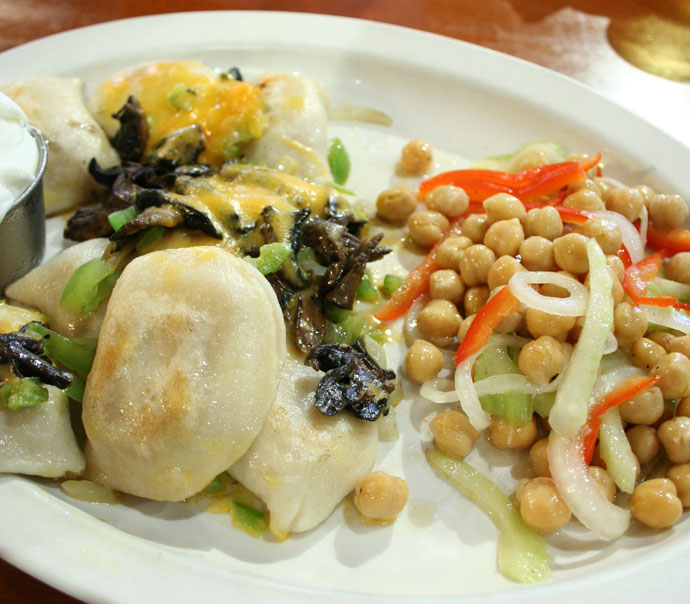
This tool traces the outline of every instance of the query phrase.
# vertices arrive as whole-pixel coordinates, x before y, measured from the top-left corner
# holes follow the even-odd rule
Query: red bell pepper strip
[[[628,252],[624,245],[623,244],[615,254],[620,258],[623,263],[625,270],[632,265],[632,261]]]
[[[515,174],[491,170],[456,170],[443,173],[421,182],[419,189],[420,197],[424,198],[428,192],[441,185],[455,185],[463,188],[472,201],[481,201],[497,193],[503,192],[513,194],[524,202],[528,202],[557,193],[561,188],[586,181],[586,172],[600,161],[602,155],[598,154],[583,165],[578,162],[564,162],[531,168]]]
[[[440,268],[437,260],[436,251],[441,242],[447,237],[461,234],[462,219],[455,219],[442,239],[434,245],[423,261],[407,275],[402,286],[395,290],[388,300],[373,316],[379,321],[392,321],[405,315],[417,298],[429,289],[429,281],[431,274]]]
[[[648,282],[655,278],[667,254],[666,250],[659,250],[653,254],[630,266],[626,269],[623,284],[624,290],[636,304],[665,307],[666,306],[675,306],[677,302],[676,298],[672,296],[666,295],[655,297],[650,297],[646,296]]]
[[[503,318],[520,310],[520,303],[506,285],[480,309],[471,324],[456,353],[455,360],[456,366],[466,359],[480,351],[486,344],[494,329]]]
[[[665,249],[674,254],[681,252],[690,252],[690,230],[681,228],[672,229],[667,231],[649,225],[647,233],[647,239],[648,245],[656,249]]]
[[[660,375],[654,376],[634,376],[625,380],[619,384],[603,398],[596,402],[589,415],[588,422],[583,426],[581,434],[583,441],[583,453],[586,463],[590,465],[598,435],[602,415],[610,409],[623,403],[657,383],[661,379]]]

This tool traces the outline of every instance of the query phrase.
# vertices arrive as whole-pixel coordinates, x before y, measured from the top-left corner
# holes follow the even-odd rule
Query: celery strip
[[[549,416],[549,423],[558,433],[570,438],[575,438],[580,428],[587,420],[589,402],[602,358],[607,337],[613,324],[612,281],[606,263],[606,257],[596,241],[591,237],[587,243],[587,254],[589,263],[590,291],[583,328],[568,365],[561,385],[557,392],[554,405]]]
[[[531,583],[543,581],[549,578],[551,572],[545,543],[541,536],[525,525],[517,509],[506,495],[500,490],[498,486],[467,463],[451,458],[434,449],[428,449],[427,460],[434,469],[463,495],[490,517],[498,532],[498,566],[501,573],[509,579],[522,583]]]
[[[531,418],[534,409],[531,395],[517,392],[507,392],[500,394],[487,395],[480,397],[480,402],[487,413],[502,417],[514,424],[523,424]],[[474,368],[475,372],[474,381],[478,382],[493,375],[514,374],[520,374],[519,369],[511,357],[505,346],[484,349],[476,360]]]
[[[690,285],[663,278],[658,277],[648,284],[647,291],[648,294],[664,295],[669,295],[674,297],[678,300],[686,302],[690,300]]]
[[[599,433],[600,456],[606,463],[607,471],[620,490],[627,493],[632,493],[635,487],[637,469],[634,456],[624,430],[618,408],[612,408],[603,415]]]

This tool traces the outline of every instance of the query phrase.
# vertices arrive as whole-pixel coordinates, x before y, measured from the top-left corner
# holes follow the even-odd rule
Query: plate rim
[[[27,53],[39,52],[75,39],[117,30],[134,24],[138,27],[144,23],[181,21],[189,18],[205,20],[221,17],[237,16],[242,19],[271,21],[289,19],[299,22],[319,22],[350,30],[364,28],[389,35],[417,36],[430,45],[453,45],[474,56],[489,57],[491,62],[498,62],[517,67],[522,75],[526,74],[536,81],[546,78],[559,81],[567,88],[587,97],[596,98],[597,103],[627,120],[632,120],[654,138],[660,137],[676,151],[690,159],[690,150],[680,141],[637,114],[588,86],[569,77],[536,64],[467,42],[420,30],[358,18],[282,11],[219,10],[215,11],[189,11],[143,16],[104,22],[53,34],[4,51],[0,55],[0,66],[7,61],[13,61]],[[0,537],[0,553],[6,560],[39,579],[77,597],[111,602],[132,601],[119,599],[115,593],[104,594],[94,585],[75,582],[50,565],[42,566],[30,556],[36,549],[15,550]],[[291,591],[295,602],[322,599],[324,592],[337,598],[338,594],[284,584],[273,584],[262,577],[249,577],[237,572],[229,571],[242,585],[238,585],[250,601],[265,601],[275,589],[284,599]],[[37,485],[24,478],[0,474],[0,495],[12,497],[25,495],[22,490],[31,486],[33,498],[47,498],[42,502],[57,519],[61,514],[96,521],[94,517],[74,507],[66,511],[68,505],[44,491],[36,494]],[[537,597],[548,597],[568,590],[579,591],[573,583],[584,583],[583,579],[568,579],[555,583],[481,596],[497,602],[506,600],[515,601]],[[342,593],[343,601],[354,598],[364,601],[381,601],[400,597],[394,596]],[[614,568],[587,576],[587,582],[608,582]],[[677,543],[664,549],[664,559],[672,555],[668,550],[690,549]],[[460,600],[476,597],[477,593],[450,598]],[[113,579],[103,574],[100,585],[106,584]],[[146,540],[129,535],[128,537],[152,547]],[[449,598],[425,598],[423,601],[448,601]],[[384,56],[378,44],[374,46],[378,56]],[[658,585],[649,595],[660,595]],[[630,592],[637,597],[641,596],[639,588]],[[9,529],[8,521],[3,518],[0,523]],[[154,548],[175,549],[157,544]],[[690,193],[690,185],[685,183],[684,190]],[[108,530],[122,532],[107,524]],[[513,89],[503,84],[498,89]],[[3,506],[4,497],[0,497],[0,510]],[[529,97],[517,94],[524,99]]]

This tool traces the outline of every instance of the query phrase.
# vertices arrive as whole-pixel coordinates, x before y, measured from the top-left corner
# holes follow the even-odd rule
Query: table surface
[[[524,2],[519,0],[351,0],[328,3],[318,0],[196,0],[194,10],[272,10],[322,13],[362,18],[421,29],[474,43],[525,59],[575,78],[634,111],[690,146],[690,8],[687,0],[588,0]],[[69,29],[122,18],[188,10],[191,4],[177,0],[120,0],[114,3],[100,3],[87,0],[4,0],[0,14],[0,52],[32,40]],[[4,604],[13,604],[40,601],[44,604],[78,602],[32,578],[0,559],[0,598]]]

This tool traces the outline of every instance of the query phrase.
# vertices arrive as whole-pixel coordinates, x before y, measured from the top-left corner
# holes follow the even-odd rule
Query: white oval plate
[[[393,526],[372,528],[351,523],[341,507],[320,528],[282,543],[253,539],[232,528],[227,517],[204,513],[190,505],[149,502],[130,498],[126,505],[102,506],[78,502],[63,496],[53,483],[12,476],[0,476],[0,554],[12,563],[56,587],[85,600],[104,602],[187,602],[215,597],[250,602],[318,602],[327,597],[331,602],[398,600],[430,602],[483,595],[489,602],[558,599],[563,602],[600,599],[607,593],[634,601],[644,598],[679,599],[688,585],[683,560],[690,550],[690,521],[686,518],[669,532],[651,533],[638,528],[612,545],[593,541],[577,529],[549,541],[555,576],[550,584],[534,587],[515,586],[496,572],[496,537],[490,521],[433,474],[424,461],[420,433],[431,407],[406,401],[398,413],[402,437],[392,445],[383,446],[378,465],[404,475],[410,486],[410,505]],[[395,120],[391,132],[404,138],[426,138],[436,147],[471,159],[506,152],[534,139],[554,139],[574,151],[603,152],[608,175],[690,196],[690,150],[646,122],[576,82],[523,61],[443,37],[365,21],[301,14],[248,12],[207,12],[174,14],[107,23],[46,38],[0,54],[0,73],[5,81],[33,73],[82,76],[89,89],[115,71],[140,61],[196,57],[214,67],[238,66],[250,76],[265,70],[299,71],[328,85],[334,101],[373,106],[386,112]],[[507,484],[511,479],[507,456],[495,455],[481,460],[482,445],[471,461]]]

